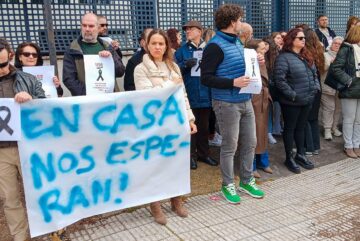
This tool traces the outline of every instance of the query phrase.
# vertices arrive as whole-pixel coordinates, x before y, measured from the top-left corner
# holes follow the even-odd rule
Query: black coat
[[[354,54],[354,49],[352,45],[348,43],[344,42],[341,46],[331,67],[333,76],[337,81],[349,87],[344,90],[339,92],[339,98],[345,98],[360,99],[360,78],[356,77],[356,70]]]
[[[128,61],[127,65],[126,65],[124,81],[124,87],[125,91],[130,91],[135,90],[134,75],[134,71],[136,66],[142,62],[143,55],[146,53],[145,49],[141,48],[141,50],[136,52]]]
[[[317,78],[316,70],[315,65],[309,67],[306,61],[301,58],[298,54],[291,52],[282,52],[277,56],[274,67],[274,80],[275,84],[278,94],[278,99],[280,103],[289,105],[298,106],[302,106],[307,105],[312,103],[315,95],[320,89],[320,84]]]

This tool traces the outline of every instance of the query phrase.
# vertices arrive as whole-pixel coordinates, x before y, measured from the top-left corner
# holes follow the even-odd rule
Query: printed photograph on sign
[[[23,69],[24,72],[29,73],[35,76],[39,82],[40,81],[42,83],[42,87],[45,92],[46,99],[47,98],[58,98],[58,96],[56,88],[53,81],[53,77],[55,76],[54,66],[34,66],[28,67],[24,66]]]
[[[107,57],[105,58],[98,55],[84,55],[85,78],[86,80],[86,95],[94,95],[99,94],[110,93],[114,92],[115,82],[115,75],[113,57]]]
[[[21,139],[20,115],[20,105],[12,98],[3,98],[1,99],[0,108],[0,142],[3,141],[17,141]]]
[[[244,55],[246,68],[245,71],[245,76],[246,76],[250,77],[250,81],[249,85],[240,89],[240,93],[260,94],[262,88],[262,84],[260,70],[259,64],[257,58],[257,54],[255,50],[251,49],[244,48]]]

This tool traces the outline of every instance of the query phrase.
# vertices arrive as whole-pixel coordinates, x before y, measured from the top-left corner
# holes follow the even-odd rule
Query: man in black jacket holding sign
[[[23,241],[29,238],[28,229],[28,224],[25,215],[25,210],[21,202],[19,182],[18,181],[18,176],[21,172],[20,160],[16,141],[0,141],[0,197],[4,203],[4,211],[6,220],[11,234],[15,241]],[[45,94],[41,86],[41,84],[34,76],[15,69],[10,63],[12,51],[7,41],[3,39],[0,39],[0,98],[14,98],[16,102],[23,103],[35,98],[45,98]],[[11,113],[9,108],[2,108],[7,111],[9,117],[4,118],[0,117],[0,132],[5,131],[10,132],[14,131],[8,125]]]

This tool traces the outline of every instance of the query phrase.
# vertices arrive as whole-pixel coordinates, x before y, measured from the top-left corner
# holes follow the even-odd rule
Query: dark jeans
[[[216,117],[215,113],[211,107],[211,109],[209,117],[209,134],[210,134],[214,135],[216,130]]]
[[[304,106],[293,106],[289,105],[281,104],[281,108],[284,122],[284,127],[283,138],[286,156],[287,160],[289,158],[292,152],[293,142],[294,139],[298,153],[303,155],[305,153],[304,149],[305,133],[305,129],[307,122],[309,113],[311,108],[311,104]]]
[[[209,117],[211,108],[193,108],[192,111],[195,117],[195,123],[197,127],[197,133],[193,135],[191,135],[191,156],[195,161],[199,158],[207,158],[209,154],[209,146],[208,142],[209,128]]]

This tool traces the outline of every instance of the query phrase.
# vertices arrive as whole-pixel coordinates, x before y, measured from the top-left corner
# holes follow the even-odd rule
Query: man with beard
[[[63,83],[69,90],[73,96],[86,95],[85,78],[84,55],[92,55],[97,54],[101,57],[113,57],[115,72],[115,77],[120,77],[124,74],[125,68],[119,55],[115,53],[115,50],[106,42],[100,39],[98,35],[99,28],[98,27],[98,21],[97,16],[93,13],[86,13],[81,20],[81,36],[72,41],[69,48],[64,55],[63,64]],[[115,85],[115,91],[119,89],[117,85]]]

